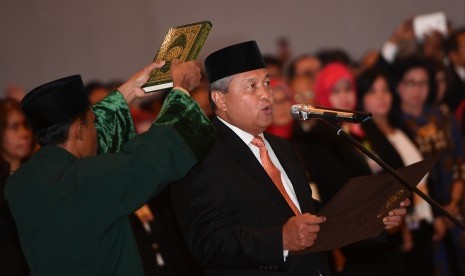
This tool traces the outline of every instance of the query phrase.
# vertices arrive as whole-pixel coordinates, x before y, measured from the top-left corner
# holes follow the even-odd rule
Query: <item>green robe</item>
[[[79,159],[60,147],[54,146],[46,146],[41,149],[8,180],[5,190],[6,197],[17,225],[22,247],[33,275],[144,275],[136,245],[127,216],[132,213],[153,195],[161,190],[168,184],[184,176],[192,166],[208,152],[213,140],[213,130],[211,124],[194,101],[182,92],[173,90],[168,96],[158,118],[149,131],[132,139],[122,147],[120,142],[128,139],[134,134],[127,106],[119,93],[115,92],[94,108],[97,118],[96,123],[100,134],[109,134],[99,137],[99,151],[121,151],[111,154],[102,154],[98,156]],[[132,132],[120,132],[132,128]]]

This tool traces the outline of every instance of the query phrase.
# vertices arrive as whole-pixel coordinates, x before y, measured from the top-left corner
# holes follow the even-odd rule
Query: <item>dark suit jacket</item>
[[[285,263],[283,258],[282,230],[283,224],[294,214],[259,162],[244,142],[230,129],[217,119],[213,119],[217,134],[217,139],[212,149],[203,162],[194,168],[183,181],[172,186],[172,194],[175,211],[184,236],[196,261],[206,268],[208,275],[321,275],[328,275],[324,254],[312,254],[290,255]],[[302,212],[314,213],[314,207],[310,189],[302,167],[299,163],[296,155],[288,142],[275,136],[265,134],[265,138],[270,144],[292,183],[298,199]]]
[[[444,96],[443,102],[447,104],[454,113],[455,111],[465,96],[465,82],[461,80],[459,76],[456,72],[452,65],[447,70],[448,85],[447,90]]]

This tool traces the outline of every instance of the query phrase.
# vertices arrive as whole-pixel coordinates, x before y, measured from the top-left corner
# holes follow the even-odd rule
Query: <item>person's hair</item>
[[[460,28],[451,33],[451,34],[448,40],[447,39],[446,47],[447,53],[449,53],[457,50],[459,45],[458,41],[458,37],[461,35],[465,34],[465,27],[461,27],[463,28]]]
[[[98,89],[107,89],[107,86],[101,82],[97,81],[91,81],[86,84],[85,88],[87,95],[89,95],[93,92]]]
[[[218,108],[217,107],[212,99],[212,91],[218,91],[222,93],[227,93],[229,85],[233,78],[233,76],[228,76],[223,78],[222,78],[210,84],[209,93],[209,99],[211,107],[214,111]]]
[[[82,112],[80,114],[64,123],[56,124],[50,127],[42,129],[37,129],[33,128],[33,132],[36,137],[38,144],[42,146],[51,145],[58,145],[63,143],[67,141],[69,137],[69,131],[71,126],[75,121],[80,120],[87,126],[88,122],[87,121],[87,112],[91,109],[89,108]]]
[[[337,62],[343,63],[347,66],[353,65],[352,64],[352,60],[348,53],[344,50],[340,49],[325,49],[317,52],[316,56],[319,58],[323,67],[330,63]]]
[[[280,68],[284,67],[283,66],[283,64],[277,57],[270,55],[264,55],[263,58],[264,61],[267,66],[272,65],[276,66]]]
[[[289,64],[286,71],[286,76],[288,80],[289,81],[293,80],[296,76],[296,65],[302,60],[309,58],[313,58],[317,59],[317,57],[313,55],[309,54],[303,54],[293,59]]]
[[[425,104],[431,104],[435,102],[437,93],[435,73],[435,66],[434,60],[420,56],[410,56],[410,57],[403,59],[398,60],[396,66],[395,82],[397,87],[399,83],[403,80],[404,77],[407,72],[413,69],[421,69],[425,70],[428,76],[428,87],[429,91],[427,100]]]
[[[10,98],[5,98],[0,100],[0,146],[3,151],[3,140],[4,136],[8,123],[8,119],[12,111],[15,110],[21,113],[22,113],[22,110],[18,101],[14,99]]]
[[[388,114],[388,121],[392,126],[399,127],[401,120],[399,106],[399,97],[394,91],[391,79],[387,72],[378,68],[373,68],[365,71],[360,74],[356,81],[358,102],[358,109],[365,110],[363,99],[366,94],[370,89],[376,80],[381,77],[385,80],[388,87],[389,93],[391,94],[392,98],[391,108]]]

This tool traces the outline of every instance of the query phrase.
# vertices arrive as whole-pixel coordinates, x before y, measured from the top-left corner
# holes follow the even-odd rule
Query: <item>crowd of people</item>
[[[347,54],[340,50],[326,50],[313,55],[303,55],[290,61],[287,68],[282,66],[283,62],[275,57],[268,57],[270,72],[275,72],[279,78],[287,71],[288,94],[285,102],[281,102],[283,88],[277,86],[276,100],[286,110],[295,103],[351,110],[359,110],[372,113],[372,119],[359,125],[344,124],[343,128],[394,168],[402,167],[438,154],[442,158],[430,173],[418,186],[420,190],[431,196],[455,216],[462,218],[465,210],[464,199],[464,134],[463,129],[465,82],[465,28],[451,29],[447,38],[438,33],[433,33],[420,42],[414,38],[412,25],[408,22],[400,25],[378,52],[369,52],[359,64],[355,64]],[[342,275],[370,275],[374,270],[376,275],[465,275],[465,234],[428,205],[421,197],[413,195],[413,204],[406,217],[404,225],[396,232],[388,232],[387,243],[355,244],[332,251],[333,268]],[[291,140],[305,164],[310,180],[314,183],[322,204],[326,204],[349,178],[385,172],[378,164],[364,156],[320,121],[294,121],[288,113],[274,111],[274,122],[267,131]],[[275,103],[275,110],[282,107]]]
[[[279,54],[263,56],[268,73],[260,71],[251,77],[269,79],[273,100],[271,124],[264,123],[255,131],[256,126],[243,123],[245,110],[236,110],[226,101],[233,102],[234,89],[243,85],[236,79],[227,79],[232,75],[262,70],[260,63],[242,65],[245,69],[218,76],[211,72],[219,66],[213,58],[206,62],[207,72],[202,74],[199,85],[190,91],[190,95],[214,124],[219,135],[219,141],[229,147],[230,128],[241,137],[241,130],[253,134],[260,134],[262,129],[291,142],[312,191],[294,185],[297,206],[293,210],[295,214],[314,211],[314,205],[325,205],[350,178],[382,173],[383,169],[327,127],[324,122],[315,120],[295,121],[289,113],[292,104],[300,104],[370,112],[373,118],[359,125],[344,123],[342,128],[396,169],[429,157],[440,156],[440,160],[417,186],[421,191],[429,195],[457,217],[465,217],[465,140],[465,28],[451,28],[447,37],[433,32],[422,41],[415,39],[410,21],[398,27],[379,50],[370,52],[357,64],[341,49],[328,49],[291,58],[288,44],[281,40]],[[241,173],[216,144],[209,156],[182,181],[163,189],[153,197],[144,199],[146,203],[130,215],[130,221],[146,275],[227,275],[225,268],[250,269],[260,257],[249,255],[273,253],[273,245],[246,252],[213,256],[217,252],[224,252],[223,246],[240,246],[235,243],[265,243],[271,232],[250,233],[242,229],[228,229],[230,220],[243,224],[264,225],[282,220],[272,208],[257,215],[246,210],[265,208],[255,203],[262,199],[267,205],[269,199],[261,197],[260,190],[247,185],[250,180],[244,177],[234,189],[227,185],[235,173]],[[400,227],[389,229],[378,237],[335,249],[327,254],[331,275],[465,275],[465,232],[446,219],[419,196],[413,195],[407,213]],[[0,101],[0,142],[2,150],[0,157],[1,194],[0,201],[0,275],[29,275],[29,268],[21,248],[16,225],[4,196],[5,182],[39,147],[19,103],[23,95],[16,90]],[[147,132],[159,114],[165,115],[162,104],[172,92],[164,91],[128,103],[135,128],[120,128],[128,133],[119,138],[125,142],[135,135]],[[91,105],[99,103],[122,84],[91,82],[85,87]],[[119,152],[121,148],[99,142],[99,152]],[[298,191],[317,199],[320,203],[307,202],[301,199]],[[261,138],[276,151],[274,138],[265,135]],[[261,267],[260,270],[279,270],[279,264]],[[290,177],[282,182],[294,182],[286,167],[277,167],[281,171],[285,170]],[[212,186],[219,176],[226,179],[217,187]],[[217,191],[222,185],[231,198],[224,198],[225,191]],[[190,189],[186,182],[194,182],[196,189]],[[223,62],[227,58],[219,54],[215,58]],[[229,164],[229,172],[222,171],[224,164]],[[234,241],[235,235],[243,237],[244,241]],[[233,201],[247,191],[243,200]],[[246,251],[248,247],[242,245],[237,251]],[[219,219],[213,225],[208,217]],[[243,149],[231,144],[239,153]],[[255,156],[263,155],[256,150]]]

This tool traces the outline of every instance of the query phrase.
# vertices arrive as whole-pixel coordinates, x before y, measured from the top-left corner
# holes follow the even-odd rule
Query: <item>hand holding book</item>
[[[180,87],[190,91],[199,85],[200,80],[201,76],[199,63],[196,61],[183,62],[180,60],[176,59],[171,61],[170,75],[173,82],[173,87]]]
[[[203,45],[207,37],[212,25],[209,21],[203,21],[169,29],[162,44],[153,61],[166,61],[165,65],[162,67],[152,71],[148,80],[142,87],[146,93],[150,92],[173,87],[174,83],[169,70],[173,60],[178,59],[182,61],[186,61],[195,60]]]
[[[136,73],[128,80],[119,87],[118,90],[123,96],[129,105],[134,99],[144,97],[148,95],[145,92],[141,87],[146,83],[149,78],[151,72],[157,68],[161,68],[165,64],[164,60],[159,62],[154,62],[148,65]]]

